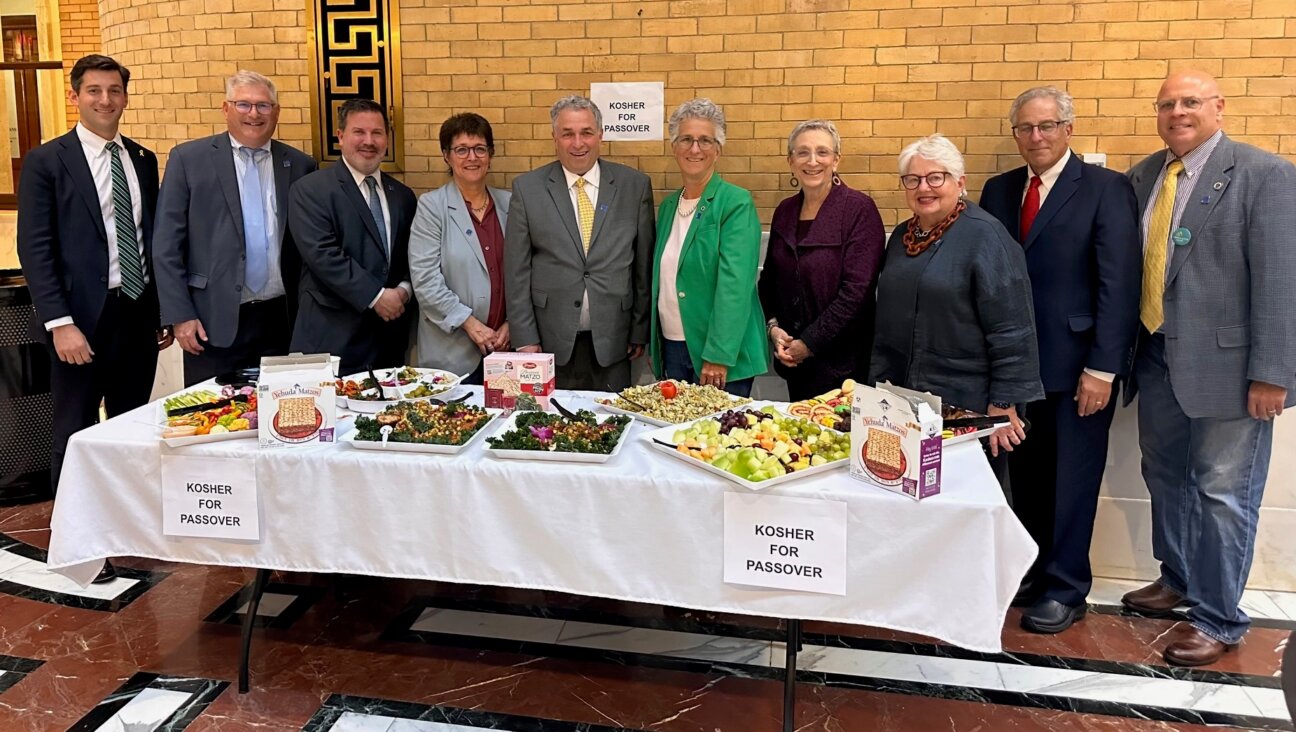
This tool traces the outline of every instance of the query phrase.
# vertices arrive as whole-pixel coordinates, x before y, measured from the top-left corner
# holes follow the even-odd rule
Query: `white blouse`
[[[674,341],[684,341],[685,337],[679,305],[679,301],[676,282],[680,255],[694,216],[690,215],[685,217],[678,215],[679,210],[695,211],[700,199],[686,199],[681,196],[676,214],[673,218],[671,231],[664,248],[659,269],[660,283],[657,304],[662,337]]]

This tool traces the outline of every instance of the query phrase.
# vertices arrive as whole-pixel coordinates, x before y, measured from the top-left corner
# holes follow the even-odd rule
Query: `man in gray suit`
[[[571,96],[558,100],[550,110],[557,160],[514,180],[506,231],[505,274],[511,340],[521,351],[554,353],[558,388],[618,391],[630,384],[630,360],[643,354],[649,326],[651,260],[655,239],[652,187],[647,176],[626,166],[598,160],[603,128],[600,109],[587,97]]]
[[[1177,72],[1164,81],[1155,103],[1159,133],[1168,148],[1139,162],[1129,173],[1140,204],[1144,241],[1143,297],[1139,312],[1143,325],[1129,397],[1137,390],[1142,471],[1152,500],[1154,554],[1162,565],[1158,580],[1123,597],[1124,605],[1143,612],[1164,613],[1186,603],[1191,625],[1172,638],[1163,655],[1171,665],[1196,666],[1214,663],[1245,634],[1250,620],[1238,607],[1252,561],[1259,510],[1267,475],[1275,417],[1292,404],[1296,382],[1296,295],[1296,167],[1275,155],[1229,139],[1221,130],[1225,101],[1214,79],[1198,71]]]
[[[182,144],[171,151],[160,193],[154,238],[154,257],[163,322],[174,324],[176,338],[185,352],[184,380],[188,386],[232,369],[258,365],[261,356],[287,354],[300,270],[299,258],[286,229],[289,186],[317,168],[314,160],[291,146],[272,139],[280,113],[275,86],[269,78],[253,71],[240,71],[228,79],[222,108],[228,131]]]

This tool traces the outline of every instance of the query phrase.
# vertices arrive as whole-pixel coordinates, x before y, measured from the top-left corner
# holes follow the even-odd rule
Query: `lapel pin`
[[[284,159],[282,165],[282,167],[287,168],[291,167],[291,161],[288,159]]]
[[[1218,191],[1222,190],[1223,186],[1222,182],[1216,181],[1213,186],[1214,190]]]
[[[474,233],[472,229],[466,229],[465,233],[471,237]]]
[[[601,204],[598,210],[603,213],[607,212],[608,208],[606,204]]]
[[[1207,195],[1202,198],[1200,202],[1202,205],[1206,205],[1210,203],[1211,198],[1210,195]]]

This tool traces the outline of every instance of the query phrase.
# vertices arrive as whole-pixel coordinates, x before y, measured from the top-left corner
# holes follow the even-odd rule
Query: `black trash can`
[[[46,346],[29,338],[29,324],[36,316],[21,270],[0,268],[0,505],[12,505],[52,499],[50,477],[53,401],[50,391],[50,363]]]

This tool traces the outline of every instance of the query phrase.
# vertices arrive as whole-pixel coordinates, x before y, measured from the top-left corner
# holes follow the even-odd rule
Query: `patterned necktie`
[[[1181,159],[1170,162],[1149,219],[1147,238],[1144,254],[1140,318],[1149,333],[1155,333],[1164,323],[1163,299],[1166,280],[1166,268],[1169,246],[1170,227],[1172,221],[1179,173],[1184,169]]]
[[[244,146],[238,149],[245,162],[240,196],[245,235],[245,287],[252,293],[261,292],[267,284],[269,275],[268,248],[263,196],[258,162],[268,151]]]
[[[589,250],[591,241],[594,218],[594,210],[592,202],[584,189],[587,182],[583,177],[579,177],[575,182],[578,218],[583,247],[586,254]]]
[[[1019,239],[1024,245],[1040,207],[1040,187],[1043,180],[1036,174],[1031,179],[1021,210]]]
[[[113,206],[121,290],[132,299],[137,299],[143,294],[145,286],[144,269],[139,249],[131,196],[123,164],[119,152],[122,148],[114,141],[110,141],[104,146],[110,154],[110,163]]]
[[[368,200],[370,211],[376,225],[379,234],[380,244],[386,253],[387,251],[387,241],[385,220],[383,214],[376,179],[372,176],[365,176],[364,181],[368,190]]]

